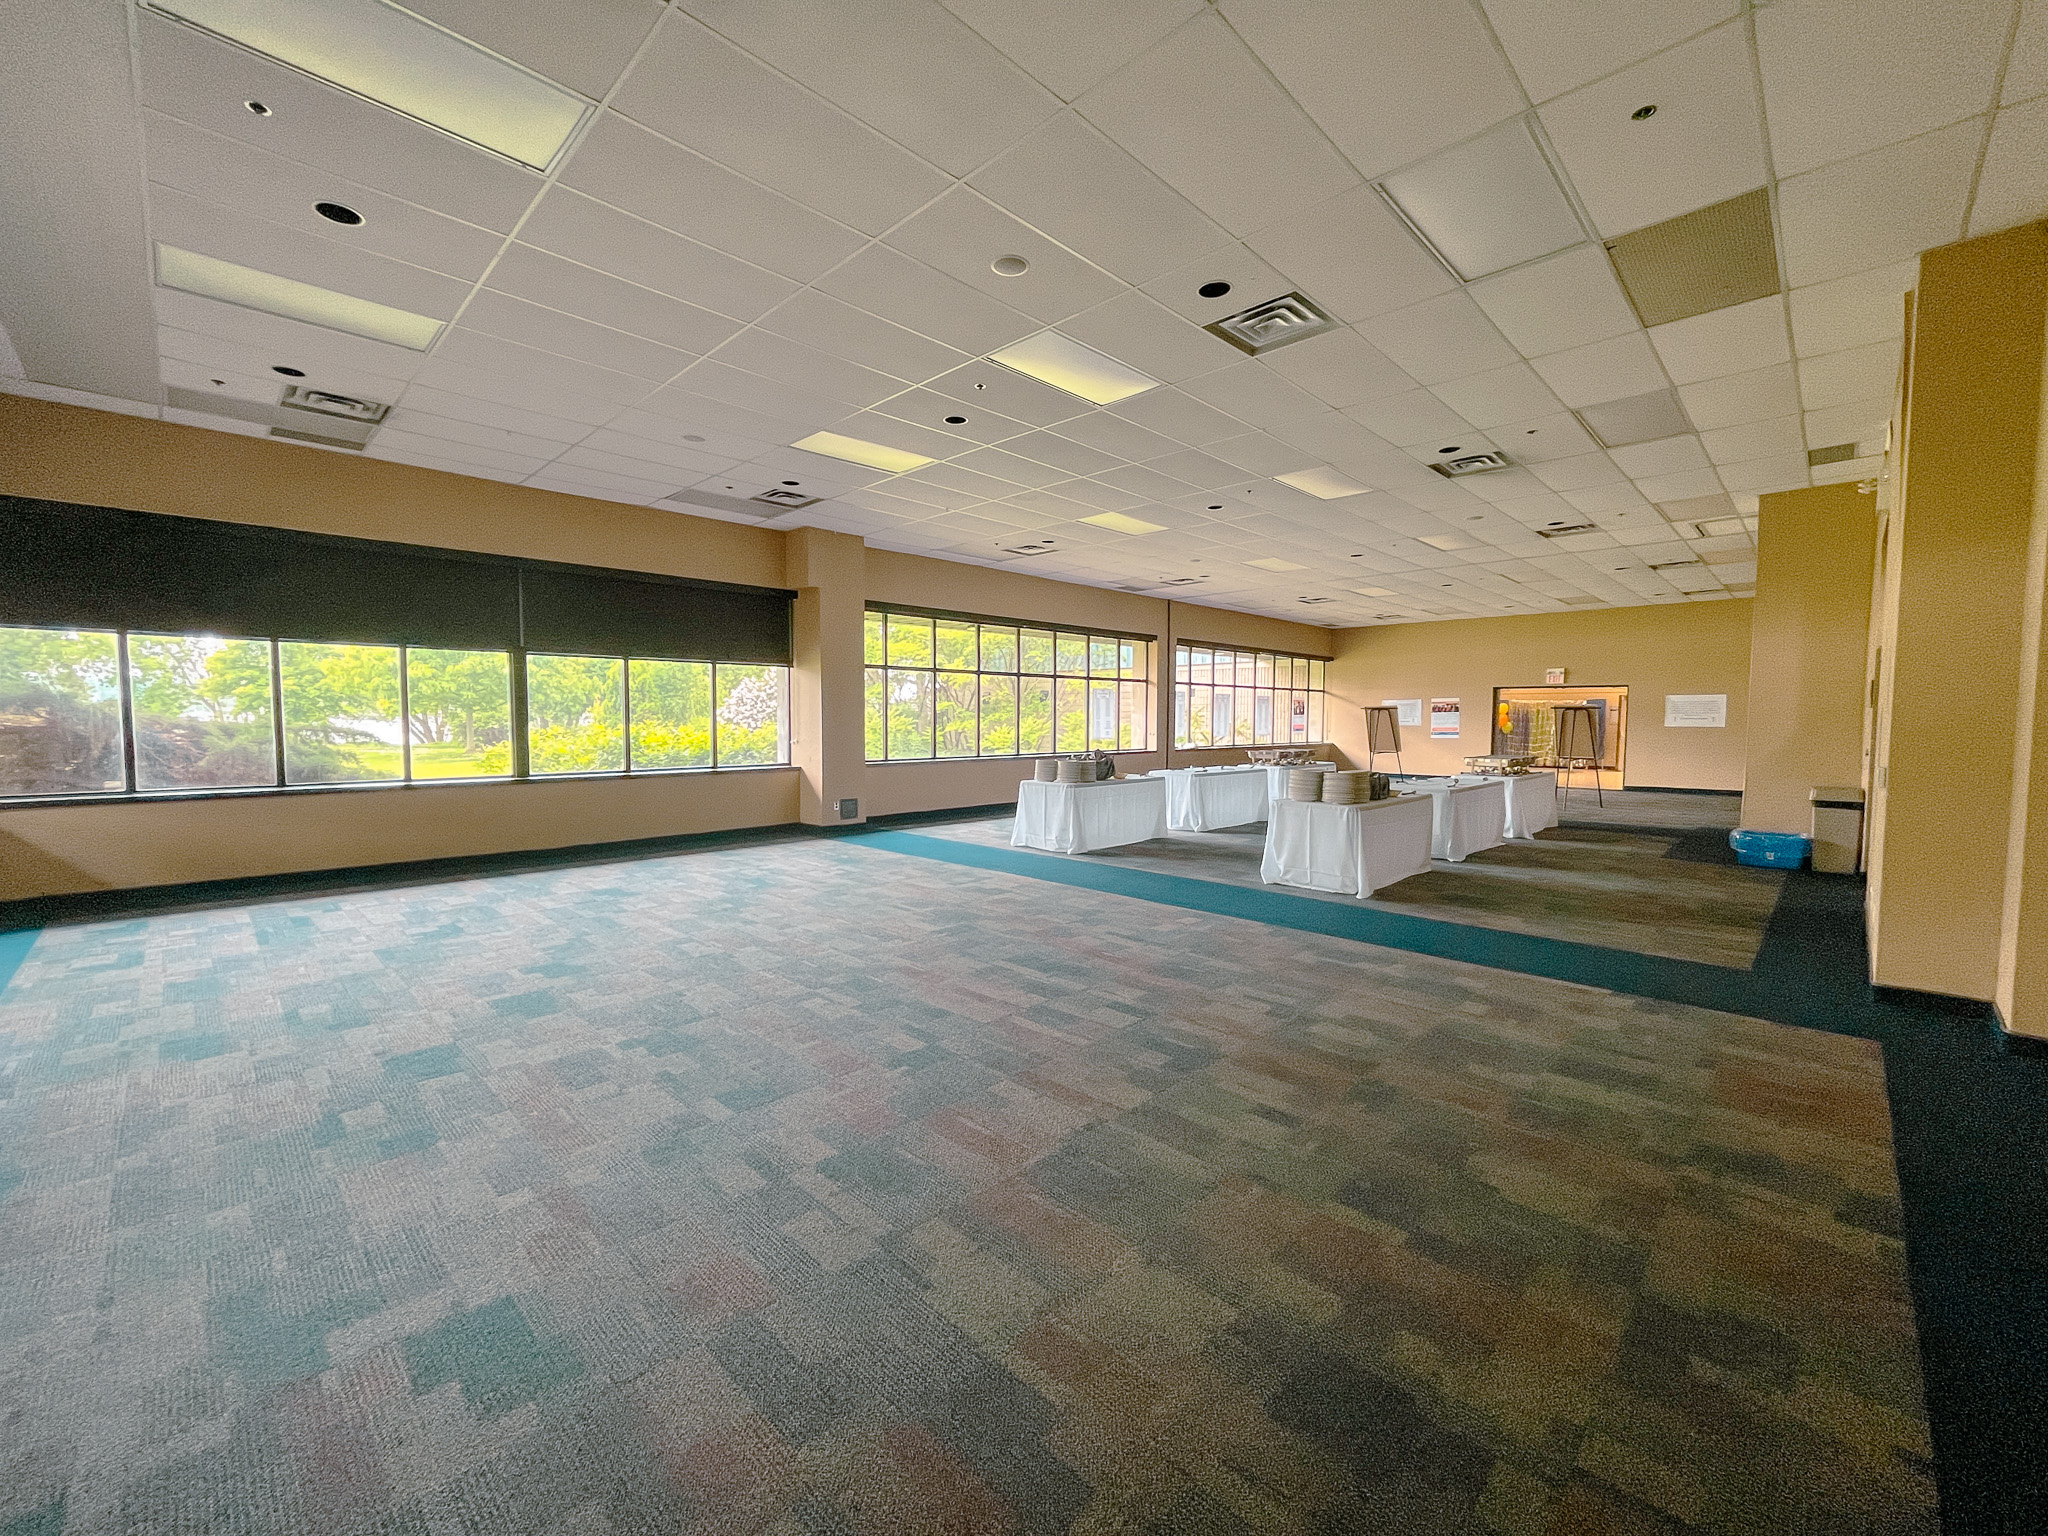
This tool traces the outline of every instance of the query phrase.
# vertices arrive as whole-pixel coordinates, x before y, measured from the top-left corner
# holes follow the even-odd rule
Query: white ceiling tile
[[[485,465],[457,460],[439,454],[384,443],[380,437],[374,438],[361,452],[361,457],[465,476],[474,479],[488,479],[510,484],[521,484],[533,461],[513,460],[522,467],[499,470]],[[206,425],[218,430],[238,430],[248,424],[220,424],[217,419],[201,419],[194,416],[187,424]],[[264,428],[247,426],[247,435],[267,435]],[[165,420],[184,420],[181,414],[166,412]]]
[[[677,403],[695,398],[672,390],[663,415],[634,407],[620,412],[607,425],[606,432],[673,446],[678,453],[707,453],[725,463],[755,457],[770,447],[775,436],[746,431],[741,425],[726,419],[726,411],[720,408],[714,418],[701,415],[693,420],[686,406]],[[646,455],[665,463],[672,461],[658,454]]]
[[[1710,459],[1717,465],[1735,464],[1767,457],[1803,453],[1806,447],[1800,417],[1794,414],[1703,432],[1701,441]]]
[[[1531,131],[1526,116],[1517,116],[1466,142],[1440,152],[1385,179],[1381,186],[1442,257],[1468,281],[1583,243],[1586,232]]]
[[[1359,332],[1420,383],[1428,386],[1514,363],[1519,357],[1474,302],[1463,293],[1450,293],[1359,323]]]
[[[608,419],[633,398],[625,388],[587,387],[588,381],[575,374],[586,366],[474,333],[460,333],[473,342],[503,349],[503,356],[489,356],[466,348],[475,361],[459,361],[439,356],[428,360],[399,402],[441,414],[464,416],[461,398],[511,408],[518,416],[497,418],[510,427],[515,420],[533,423],[532,434],[576,438]],[[646,389],[646,381],[612,373],[637,391]]]
[[[1668,382],[1654,350],[1643,332],[1639,331],[1532,360],[1535,369],[1563,402],[1576,407],[1632,397],[1666,387]]]
[[[463,312],[463,326],[566,357],[636,375],[653,383],[665,382],[693,362],[698,354],[680,350],[489,289],[478,292]]]
[[[1292,424],[1326,411],[1321,402],[1253,359],[1247,358],[1187,382],[1182,387],[1190,394],[1252,426],[1270,429]]]
[[[303,355],[303,362],[246,332],[240,340],[161,324],[157,329],[157,349],[162,358],[188,361],[196,367],[235,372],[264,379],[274,399],[288,382],[388,402],[404,388],[404,383],[425,359],[421,355],[393,347],[384,350],[403,353],[408,362],[388,372],[375,352],[364,358]],[[308,377],[291,381],[272,372],[279,363],[304,367]],[[233,311],[237,316],[254,312]]]
[[[1763,186],[1768,173],[1755,79],[1745,24],[1736,21],[1544,105],[1540,114],[1549,139],[1600,234],[1610,238]],[[1637,122],[1631,115],[1645,104],[1658,108],[1653,116]]]
[[[941,0],[944,5],[1063,100],[1073,100],[1203,9],[1202,0],[1121,0],[1113,6],[1094,0]]]
[[[653,481],[591,469],[573,469],[550,465],[528,477],[523,483],[533,487],[596,499],[633,504],[644,504],[664,498],[679,488],[675,481]]]
[[[1982,123],[1973,119],[1781,182],[1779,206],[1789,285],[1796,288],[1900,260],[1961,237],[1964,209],[1982,135]]]
[[[2028,103],[2003,110],[1996,117],[1970,217],[1969,233],[1973,236],[2036,220],[2048,213],[2048,95]]]
[[[1240,353],[1228,342],[1201,329],[1138,290],[1125,289],[1120,295],[1060,323],[1060,332],[1163,382],[1174,383],[1223,366]]]
[[[1491,435],[1514,460],[1532,465],[1568,458],[1599,451],[1599,444],[1585,429],[1576,416],[1568,412],[1560,412],[1548,416],[1502,424],[1492,429]]]
[[[1807,411],[1892,396],[1896,390],[1902,346],[1898,341],[1887,341],[1801,360],[1797,365],[1802,403]]]
[[[454,218],[497,231],[508,231],[542,188],[536,174],[360,98],[177,23],[138,10],[136,15],[142,102],[169,115],[302,164],[341,175]],[[272,107],[270,116],[256,116],[242,106],[253,98]]]
[[[1088,475],[1116,467],[1123,459],[1050,431],[1040,430],[1007,440],[1004,445],[1005,451],[1066,471],[1062,478]]]
[[[857,232],[750,181],[696,153],[671,144],[613,113],[601,113],[561,175],[562,183],[702,243],[801,282],[811,281],[859,249],[864,242]]]
[[[1307,457],[1298,449],[1260,432],[1252,432],[1206,444],[1206,452],[1252,475],[1269,476],[1309,467]]]
[[[375,445],[384,452],[429,455],[451,464],[476,465],[505,472],[526,475],[536,471],[549,461],[547,457],[509,452],[503,449],[449,439],[414,435],[394,426],[386,425],[375,433]]]
[[[737,320],[752,320],[798,289],[792,280],[667,230],[559,185],[548,192],[520,230],[520,241]]]
[[[1918,257],[1818,284],[1790,290],[1789,301],[1795,351],[1801,356],[1833,352],[1902,335],[1904,311],[1903,295],[1917,284]]]
[[[873,244],[817,282],[823,291],[891,322],[974,356],[994,350],[1041,328],[1034,320],[889,247]]]
[[[1232,242],[1144,285],[1145,291],[1179,315],[1200,325],[1207,325],[1253,305],[1288,293],[1295,284],[1241,243]],[[1217,297],[1202,297],[1201,288],[1218,283],[1228,284],[1227,292]]]
[[[1672,380],[1682,385],[1785,362],[1791,356],[1783,299],[1776,295],[1651,328],[1647,333]]]
[[[1399,444],[1419,443],[1427,439],[1456,440],[1445,435],[1462,433],[1470,424],[1435,394],[1427,390],[1412,389],[1407,391],[1346,409],[1345,414],[1387,440]]]
[[[415,382],[407,388],[391,419],[409,423],[409,430],[432,436],[451,436],[463,440],[479,440],[483,446],[512,446],[505,441],[487,436],[480,440],[433,423],[460,423],[503,434],[506,439],[556,440],[563,445],[579,440],[593,430],[593,423],[580,422],[480,397]]]
[[[1542,101],[1614,71],[1736,15],[1740,0],[1578,0],[1564,7],[1551,0],[1482,0],[1487,14],[1531,98]]]
[[[1356,184],[1356,175],[1226,24],[1212,15],[1186,24],[1080,99],[1076,107],[1086,118],[1232,233],[1242,235],[1299,208],[1323,201]]]
[[[1125,511],[1147,503],[1152,498],[1118,489],[1089,478],[1078,478],[1060,483],[1051,488],[1056,494],[1098,510],[1111,511]]]
[[[877,235],[946,189],[947,176],[896,143],[769,68],[689,17],[678,14],[672,16],[610,105],[617,112],[847,225]]]
[[[1173,387],[1164,385],[1105,408],[1112,413],[1181,442],[1196,446],[1239,435],[1245,430],[1243,422]]]
[[[695,447],[606,428],[591,433],[562,458],[564,463],[575,462],[577,455],[587,450],[625,463],[639,463],[648,467],[643,471],[623,470],[628,473],[643,473],[646,478],[661,478],[654,473],[654,465],[693,478],[726,470],[740,460],[703,451]]]
[[[1640,481],[1648,477],[1707,469],[1709,460],[1697,436],[1688,434],[1651,442],[1626,446],[1609,451],[1613,462],[1631,479]]]
[[[1755,23],[1774,161],[1780,177],[1791,177],[1986,110],[2014,7],[2011,0],[1791,0],[1757,9]]]
[[[1337,317],[1356,323],[1407,306],[1457,287],[1457,280],[1417,242],[1407,228],[1371,188],[1360,188],[1250,234],[1244,243],[1276,269],[1288,275],[1293,284]]]
[[[1532,465],[1532,473],[1552,490],[1562,493],[1620,481],[1625,478],[1604,452],[1598,451],[1564,459]]]
[[[1790,364],[1781,364],[1698,384],[1682,386],[1678,392],[1690,421],[1701,431],[1736,426],[1796,413],[1800,407],[1796,378]]]
[[[2048,0],[2021,0],[2019,25],[2014,38],[2001,89],[2001,100],[2008,105],[2022,102],[2048,92]]]
[[[1058,107],[1058,100],[949,11],[930,0],[867,0],[859,6],[819,6],[807,0],[689,0],[681,7],[752,54],[798,80],[953,176],[963,176],[1019,141]]]
[[[259,372],[247,372],[216,363],[199,363],[164,355],[160,360],[160,378],[164,385],[223,398],[272,405],[278,404],[286,381],[265,369]],[[0,380],[16,381],[17,375],[0,374]],[[401,388],[401,384],[383,398],[390,400]]]
[[[1052,426],[1099,409],[1084,400],[990,361],[976,360],[928,381],[926,388],[973,408],[985,407],[1000,414],[1039,427]]]
[[[433,354],[415,376],[416,381],[463,392],[482,393],[458,383],[443,385],[433,375],[447,367],[500,377],[504,393],[482,395],[521,404],[521,395],[551,401],[549,408],[563,408],[574,402],[587,403],[588,409],[601,411],[607,401],[615,408],[636,403],[651,389],[647,381],[625,373],[547,353],[457,325],[446,332]],[[574,419],[581,419],[580,404]]]
[[[1011,216],[966,186],[957,186],[888,234],[887,244],[1012,307],[1050,324],[1112,297],[1124,289],[1124,283]],[[1009,276],[993,270],[993,261],[1004,256],[1020,256],[1030,264],[1024,273]]]
[[[793,419],[784,401],[772,397],[772,381],[701,363],[702,377],[688,375],[648,395],[631,410],[621,412],[605,425],[672,440],[703,436],[710,451],[737,458],[745,454],[727,444],[748,440],[768,446],[784,443],[824,424],[816,418]],[[835,402],[815,401],[816,409],[844,414]],[[744,387],[733,391],[717,376],[722,371]],[[717,398],[699,391],[705,387],[721,389]],[[761,410],[756,399],[774,408]]]
[[[880,410],[853,412],[827,425],[836,433],[943,460],[968,451],[975,444],[943,430],[893,417]]]
[[[145,114],[147,173],[153,183],[320,238],[471,281],[482,275],[502,244],[502,236],[387,195],[357,181],[282,158],[244,143],[156,114]],[[315,202],[339,202],[364,215],[364,223],[346,230],[312,211]]]
[[[151,294],[156,313],[162,325],[235,343],[270,355],[263,366],[297,366],[313,374],[329,368],[355,369],[384,378],[408,379],[429,360],[415,351],[172,290],[157,289]]]
[[[1636,316],[1607,262],[1607,252],[1595,244],[1583,246],[1473,284],[1466,290],[1524,357],[1538,357],[1637,329]]]
[[[1415,381],[1382,352],[1354,331],[1339,329],[1286,346],[1260,358],[1260,362],[1331,407],[1342,409],[1410,391]]]
[[[1522,95],[1473,8],[1461,0],[1225,0],[1223,14],[1343,152],[1367,176],[1378,176],[1466,137],[1522,108]]]
[[[1012,214],[1127,282],[1142,283],[1185,264],[1194,252],[1215,249],[1226,241],[1225,233],[1171,187],[1073,113],[1061,113],[1005,155],[970,178],[973,186]]]
[[[739,331],[739,324],[731,318],[527,246],[513,244],[494,267],[488,280],[490,288],[700,355]]]
[[[1235,466],[1196,450],[1186,449],[1148,462],[1143,467],[1185,482],[1200,490],[1211,491],[1241,484],[1248,478],[1245,472]]]
[[[661,0],[578,0],[571,18],[555,0],[408,0],[408,8],[436,23],[587,96],[600,98],[614,83],[662,12]]]
[[[802,290],[758,322],[759,328],[908,382],[918,382],[948,370],[969,359],[961,351],[924,337],[813,289]]]
[[[948,461],[952,465],[1029,489],[1041,489],[1072,477],[1068,472],[1010,452],[1006,448],[980,447],[958,455]]]
[[[1647,510],[1650,504],[1635,486],[1625,481],[1607,482],[1580,488],[1560,490],[1560,494],[1579,511],[1595,518],[1621,513]]]
[[[1884,446],[1888,421],[1893,403],[1891,395],[1805,412],[1803,422],[1807,442],[1819,448],[1854,441],[1867,453],[1881,452]]]
[[[940,432],[973,443],[994,443],[1020,436],[1033,430],[1032,424],[1001,414],[990,405],[967,405],[926,388],[909,389],[881,404],[880,413],[925,429]]]
[[[1719,467],[1719,477],[1728,492],[1735,495],[1765,493],[1803,487],[1810,483],[1805,453],[1780,454]]]
[[[783,444],[845,414],[848,402],[835,393],[786,378],[771,378],[711,357],[697,362],[666,389],[682,389],[739,408],[776,425],[752,433]],[[665,392],[649,396],[642,408],[662,410]]]
[[[1517,363],[1433,386],[1433,392],[1464,419],[1481,428],[1496,426],[1506,422],[1555,415],[1561,407],[1557,397],[1526,363]]]
[[[900,392],[906,382],[759,327],[741,333],[719,348],[714,359],[727,367],[740,369],[858,408],[870,407]]]

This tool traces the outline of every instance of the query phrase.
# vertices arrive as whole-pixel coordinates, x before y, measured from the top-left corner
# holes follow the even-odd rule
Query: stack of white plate
[[[1097,764],[1093,759],[1060,759],[1057,763],[1057,782],[1064,784],[1083,784],[1096,782]]]
[[[1360,804],[1370,800],[1370,773],[1363,771],[1333,771],[1322,774],[1321,799],[1324,804]]]
[[[1058,778],[1058,760],[1051,758],[1039,758],[1034,761],[1034,780],[1041,782],[1055,782]]]
[[[1313,802],[1322,798],[1322,783],[1326,770],[1294,768],[1288,772],[1288,799]]]

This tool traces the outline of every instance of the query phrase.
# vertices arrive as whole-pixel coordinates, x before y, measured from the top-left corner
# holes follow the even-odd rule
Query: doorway
[[[1627,686],[1530,686],[1494,688],[1493,751],[1496,755],[1530,755],[1547,764],[1554,761],[1554,709],[1561,704],[1593,708],[1598,740],[1601,788],[1619,788],[1623,786],[1627,727]],[[1590,773],[1574,775],[1574,787],[1592,787]]]

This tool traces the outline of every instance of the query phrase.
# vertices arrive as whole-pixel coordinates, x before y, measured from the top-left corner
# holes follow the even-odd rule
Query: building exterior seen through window
[[[865,614],[866,754],[870,762],[1051,754],[1094,750],[1150,751],[1153,745],[1152,641],[1132,636],[1108,636],[1019,623],[872,609]]]
[[[784,666],[240,638],[0,626],[0,798],[173,793],[763,766],[788,762],[788,677]],[[524,681],[525,752],[515,751],[515,691]]]
[[[1289,745],[1326,742],[1324,661],[1305,657],[1183,643],[1175,646],[1174,745],[1178,748]]]

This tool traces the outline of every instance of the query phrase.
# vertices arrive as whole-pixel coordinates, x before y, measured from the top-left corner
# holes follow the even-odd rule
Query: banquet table
[[[1021,782],[1012,840],[1013,846],[1065,853],[1081,853],[1165,836],[1167,829],[1165,784],[1159,778],[1139,777],[1070,785],[1029,780]]]
[[[1190,768],[1155,770],[1149,775],[1165,782],[1167,825],[1175,831],[1208,831],[1266,820],[1269,785],[1266,769],[1257,765],[1214,769]]]
[[[1288,790],[1288,774],[1294,767],[1333,771],[1338,767],[1334,761],[1287,765],[1283,764],[1262,765],[1268,776],[1268,799],[1275,800],[1287,798]]]
[[[1476,777],[1400,780],[1397,789],[1430,795],[1434,802],[1433,857],[1458,863],[1472,853],[1498,846],[1506,839],[1507,800],[1503,777]]]
[[[1532,840],[1538,832],[1558,825],[1556,786],[1558,777],[1554,771],[1533,771],[1524,774],[1499,776],[1498,781],[1503,784],[1506,798],[1505,837],[1511,840]],[[1460,782],[1471,782],[1470,777],[1462,777]]]
[[[1284,884],[1365,898],[1379,889],[1430,869],[1433,816],[1429,796],[1397,795],[1391,798],[1345,805],[1278,799],[1270,807],[1260,876],[1266,884]]]

